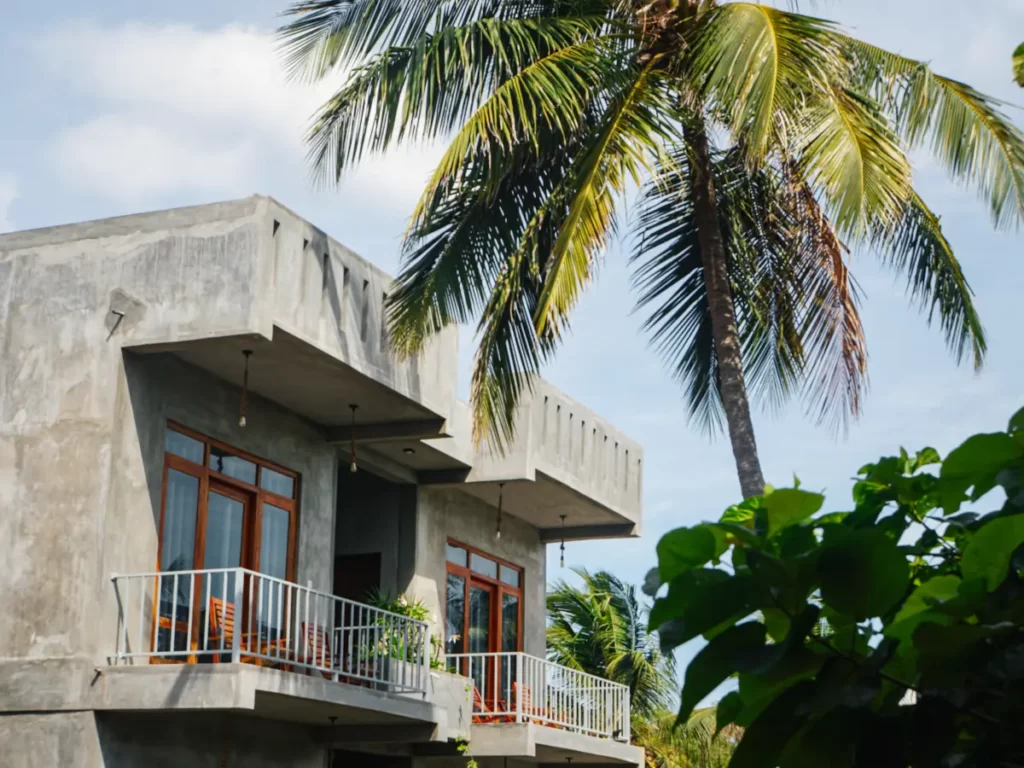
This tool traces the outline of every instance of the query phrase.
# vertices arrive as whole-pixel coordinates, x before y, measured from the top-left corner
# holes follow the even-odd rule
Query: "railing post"
[[[244,577],[244,571],[240,568],[234,570],[235,577],[234,592],[235,618],[232,636],[232,641],[231,662],[235,664],[240,663],[241,650],[240,639],[241,632],[244,628],[241,619],[241,611],[243,603]]]
[[[523,671],[524,659],[522,652],[517,652],[515,656],[516,672],[515,670],[516,694],[516,722],[520,723],[524,722],[523,700],[525,692]]]
[[[432,665],[433,650],[431,632],[432,626],[430,622],[426,622],[422,633],[423,643],[422,665],[420,668],[420,689],[425,698],[428,692],[430,677],[430,672]]]

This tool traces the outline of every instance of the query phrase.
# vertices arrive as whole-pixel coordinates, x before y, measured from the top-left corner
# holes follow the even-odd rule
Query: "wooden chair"
[[[485,723],[489,724],[498,723],[509,723],[514,722],[514,717],[504,714],[497,714],[494,709],[487,705],[478,687],[474,685],[473,692],[473,714],[472,721],[478,723]],[[499,699],[496,702],[501,710],[508,710],[504,701]]]
[[[523,702],[521,710],[524,716],[529,722],[557,729],[564,729],[550,709],[535,705],[533,698],[531,686],[513,681],[512,687],[515,700]]]
[[[326,679],[333,679],[333,673],[325,670],[335,668],[335,660],[331,652],[328,634],[323,627],[303,622],[301,625],[302,647],[299,652],[297,661],[300,663],[320,667],[319,671]],[[307,668],[307,675],[313,671]]]
[[[199,652],[214,654],[214,663],[219,661],[219,655],[231,653],[233,647],[235,630],[235,608],[234,604],[215,597],[209,597],[207,648]],[[239,639],[240,650],[247,652],[239,658],[242,663],[250,663],[262,666],[270,666],[278,662],[264,658],[270,651],[272,647],[270,643],[262,641],[258,632],[240,632]],[[287,639],[273,642],[273,647],[287,646]]]

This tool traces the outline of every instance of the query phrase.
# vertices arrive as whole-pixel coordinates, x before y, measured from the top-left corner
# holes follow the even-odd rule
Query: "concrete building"
[[[0,766],[88,768],[375,765],[455,767],[471,753],[483,768],[532,764],[639,764],[643,753],[630,744],[627,690],[545,662],[545,543],[638,535],[641,518],[641,446],[542,380],[520,407],[516,444],[501,457],[472,444],[467,406],[456,399],[456,332],[442,334],[415,360],[391,356],[381,312],[391,278],[270,198],[255,196],[242,200],[0,235],[0,583]],[[425,618],[387,610],[369,596],[373,591],[425,605]]]

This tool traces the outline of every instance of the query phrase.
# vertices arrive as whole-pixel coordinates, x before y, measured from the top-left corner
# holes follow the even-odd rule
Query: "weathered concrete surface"
[[[539,528],[551,530],[561,527],[560,515],[564,514],[571,539],[638,535],[642,516],[642,479],[643,459],[641,445],[543,379],[535,378],[532,393],[526,394],[517,411],[515,442],[501,455],[482,445],[475,451],[472,469],[466,479],[465,489],[484,498],[494,497],[498,483],[505,483],[508,511]]]
[[[77,768],[109,768],[104,762],[94,716],[90,711],[53,714],[0,714],[0,765],[21,768],[54,768],[58,766],[73,766]]]
[[[277,723],[270,729],[262,719],[229,714],[208,712],[196,713],[177,712],[154,715],[146,713],[100,713],[96,719],[105,768],[223,768],[228,765],[250,768],[324,768],[328,751],[316,738],[311,727],[298,724]]]
[[[423,601],[434,616],[443,617],[446,598],[446,566],[445,543],[451,538],[499,557],[524,568],[523,596],[523,651],[543,658],[546,648],[545,632],[546,556],[537,529],[512,516],[503,516],[501,539],[495,539],[496,508],[459,490],[421,487],[418,491],[415,574],[409,589],[410,595]]]
[[[642,748],[616,741],[528,723],[514,724],[477,724],[472,726],[470,741],[474,755],[482,757],[520,757],[543,763],[557,763],[566,764],[569,758],[573,764],[612,764],[642,766],[644,762],[644,753]]]

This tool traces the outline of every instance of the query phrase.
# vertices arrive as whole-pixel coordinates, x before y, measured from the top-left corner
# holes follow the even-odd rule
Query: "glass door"
[[[202,569],[208,570],[245,567],[251,567],[247,537],[254,505],[252,496],[246,492],[211,479],[204,525],[202,532]],[[236,606],[236,573],[211,573],[200,587],[202,626],[207,635],[203,648],[231,651],[236,622],[244,623],[243,605]]]
[[[492,649],[492,635],[493,624],[492,607],[496,589],[490,584],[471,581],[469,588],[467,650],[468,654],[488,654]],[[477,688],[490,704],[497,689],[495,678],[495,658],[488,656],[470,656],[470,676],[474,681]]]

